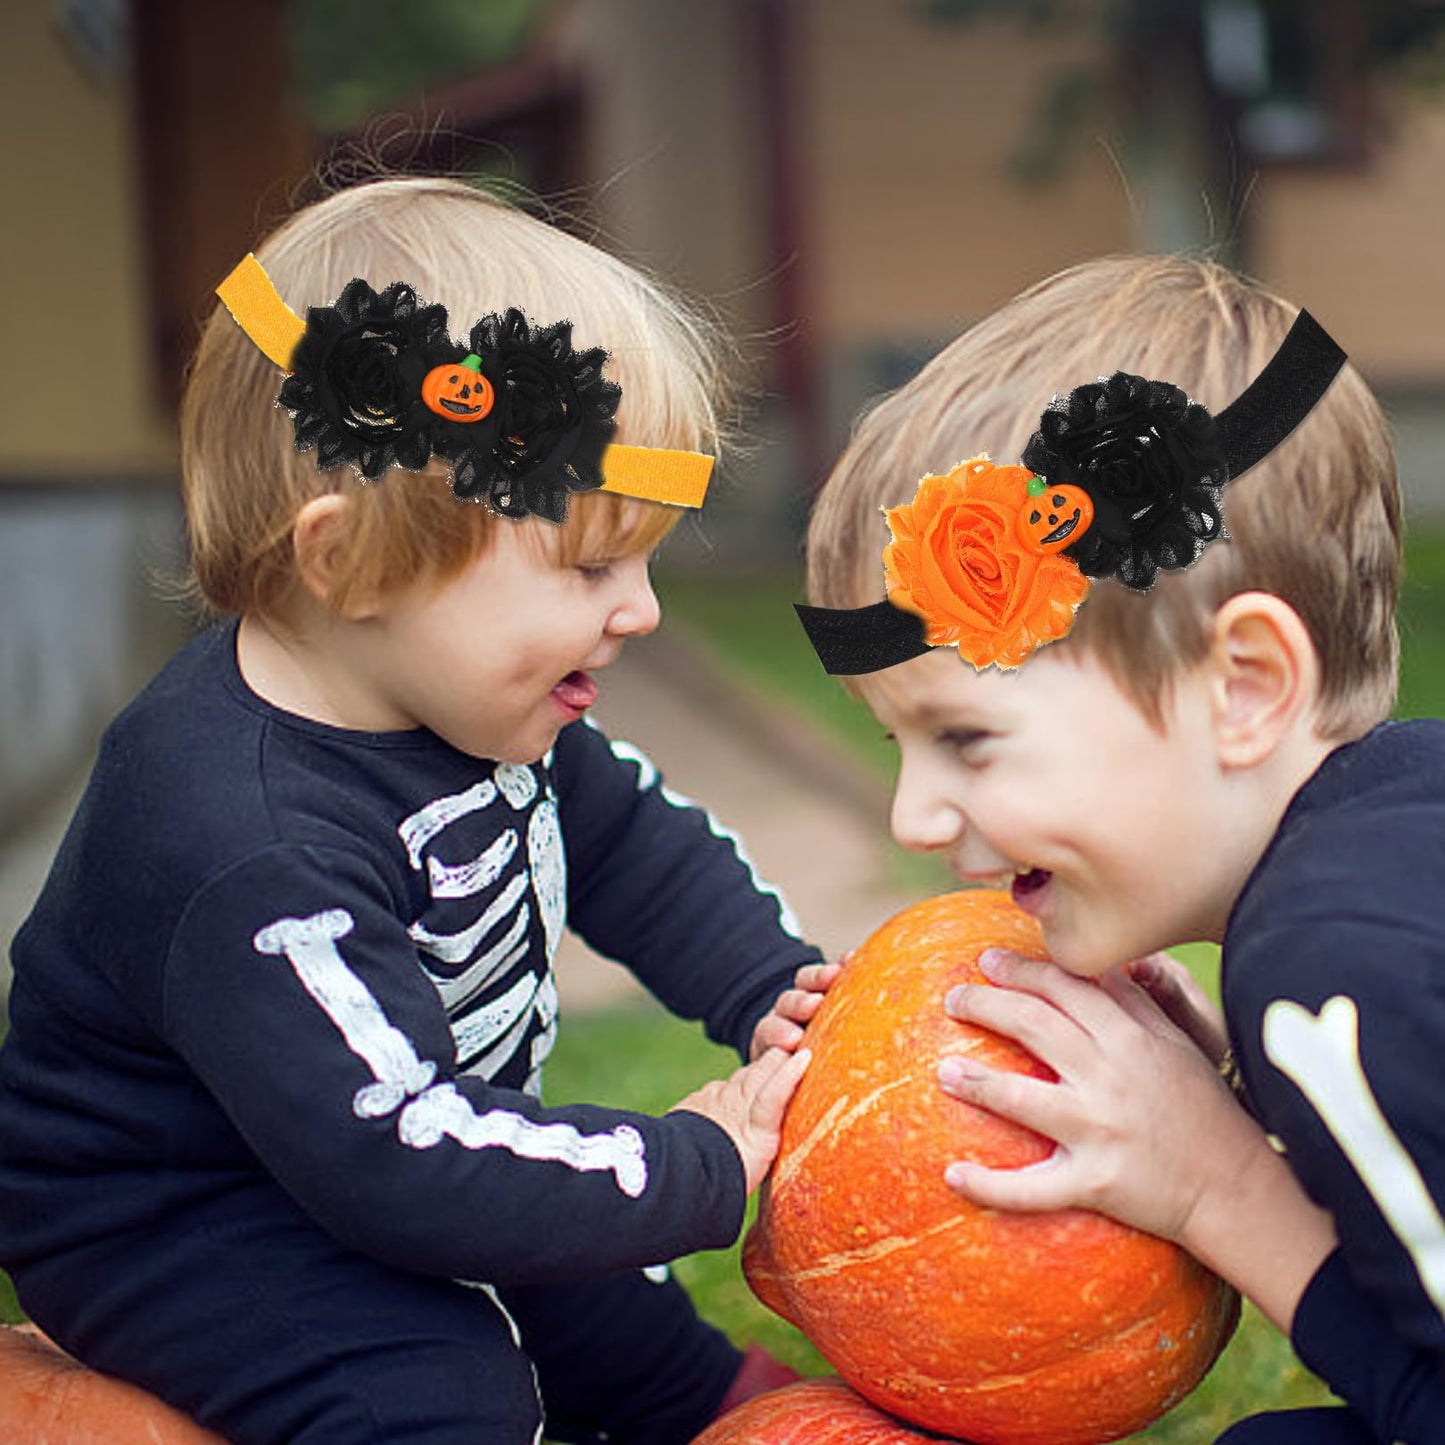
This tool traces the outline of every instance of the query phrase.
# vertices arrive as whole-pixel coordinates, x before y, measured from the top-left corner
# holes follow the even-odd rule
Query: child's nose
[[[656,629],[660,621],[660,606],[647,571],[643,568],[636,577],[632,578],[623,602],[613,614],[611,628],[614,632],[638,636],[649,634]]]
[[[940,789],[924,767],[910,763],[905,755],[901,763],[891,811],[891,828],[894,838],[900,845],[915,851],[933,851],[952,846],[958,841],[964,825],[962,813],[957,804]]]

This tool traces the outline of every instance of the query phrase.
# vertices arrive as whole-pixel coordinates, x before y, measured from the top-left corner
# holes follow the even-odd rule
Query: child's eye
[[[938,741],[943,746],[963,755],[969,755],[976,752],[980,744],[988,740],[991,734],[981,730],[958,729],[945,732],[939,735]]]
[[[614,565],[610,560],[591,563],[578,563],[575,569],[587,582],[600,582],[610,576]]]

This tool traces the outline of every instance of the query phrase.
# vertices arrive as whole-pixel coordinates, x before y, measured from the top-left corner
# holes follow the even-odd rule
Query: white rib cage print
[[[555,1038],[555,989],[550,980],[550,962],[565,923],[566,865],[555,801],[536,768],[504,762],[493,767],[491,776],[460,792],[435,799],[402,821],[397,829],[413,869],[425,872],[431,900],[447,904],[446,922],[457,918],[456,904],[478,897],[478,910],[465,925],[448,930],[432,908],[408,930],[450,1019],[460,1071],[490,1079],[506,1067],[532,1034],[525,1089],[540,1091],[540,1068]],[[459,828],[480,813],[500,814],[498,831],[471,858],[440,857],[435,850],[448,831],[461,838],[487,832],[486,821]],[[534,916],[543,929],[544,953],[537,966],[513,978],[533,948]],[[489,991],[501,987],[501,995],[489,999]]]

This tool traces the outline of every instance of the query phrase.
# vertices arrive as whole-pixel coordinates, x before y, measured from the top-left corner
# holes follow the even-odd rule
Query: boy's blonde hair
[[[288,218],[255,252],[283,298],[303,318],[309,305],[330,305],[354,276],[377,288],[403,280],[426,302],[445,305],[452,335],[461,340],[480,316],[516,306],[538,325],[568,318],[576,347],[601,346],[611,354],[605,375],[623,387],[616,438],[619,443],[717,453],[724,385],[718,332],[654,281],[605,252],[463,183],[446,179],[402,178],[370,182],[334,194]],[[455,499],[444,467],[436,463],[419,473],[397,468],[367,484],[349,466],[319,471],[315,452],[297,453],[292,421],[276,404],[282,376],[219,303],[207,322],[189,372],[181,413],[182,473],[191,547],[192,591],[212,612],[277,614],[298,583],[291,533],[299,509],[311,498],[335,491],[351,498],[342,555],[329,557],[335,582],[326,601],[342,610],[355,595],[388,595],[416,583],[444,582],[484,549],[496,526],[509,524],[484,506]],[[673,527],[681,509],[594,491],[572,496],[567,522],[557,532],[559,557],[568,566],[594,550],[649,550]]]
[[[1112,257],[1084,263],[1040,282],[951,343],[910,382],[867,412],[817,500],[808,534],[808,591],[813,604],[836,608],[864,606],[884,596],[882,550],[889,537],[879,509],[911,501],[919,480],[983,451],[1000,463],[1017,461],[1053,394],[1119,370],[1174,383],[1216,414],[1243,391],[1279,347],[1298,308],[1215,263],[1174,257]],[[1211,615],[1230,596],[1253,589],[1278,595],[1300,614],[1319,656],[1322,683],[1316,724],[1328,739],[1354,738],[1388,715],[1395,697],[1399,654],[1395,618],[1401,550],[1401,514],[1393,453],[1383,412],[1358,373],[1348,364],[1297,430],[1222,494],[1229,540],[1211,545],[1193,568],[1161,575],[1149,593],[1133,593],[1114,580],[1098,581],[1078,613],[1069,641],[1096,654],[1149,720],[1159,727],[1172,678],[1206,655]]]

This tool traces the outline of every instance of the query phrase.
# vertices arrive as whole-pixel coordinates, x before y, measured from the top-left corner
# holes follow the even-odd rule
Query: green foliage
[[[16,1299],[13,1287],[7,1275],[0,1273],[0,1323],[13,1324],[23,1322],[25,1316]]]
[[[1445,717],[1445,532],[1423,531],[1409,536],[1399,615],[1402,655],[1401,680],[1396,715],[1403,718]]]
[[[294,57],[302,94],[312,123],[323,133],[350,130],[387,105],[412,98],[425,89],[510,60],[522,49],[551,5],[549,0],[346,0],[298,0],[292,7]]]

